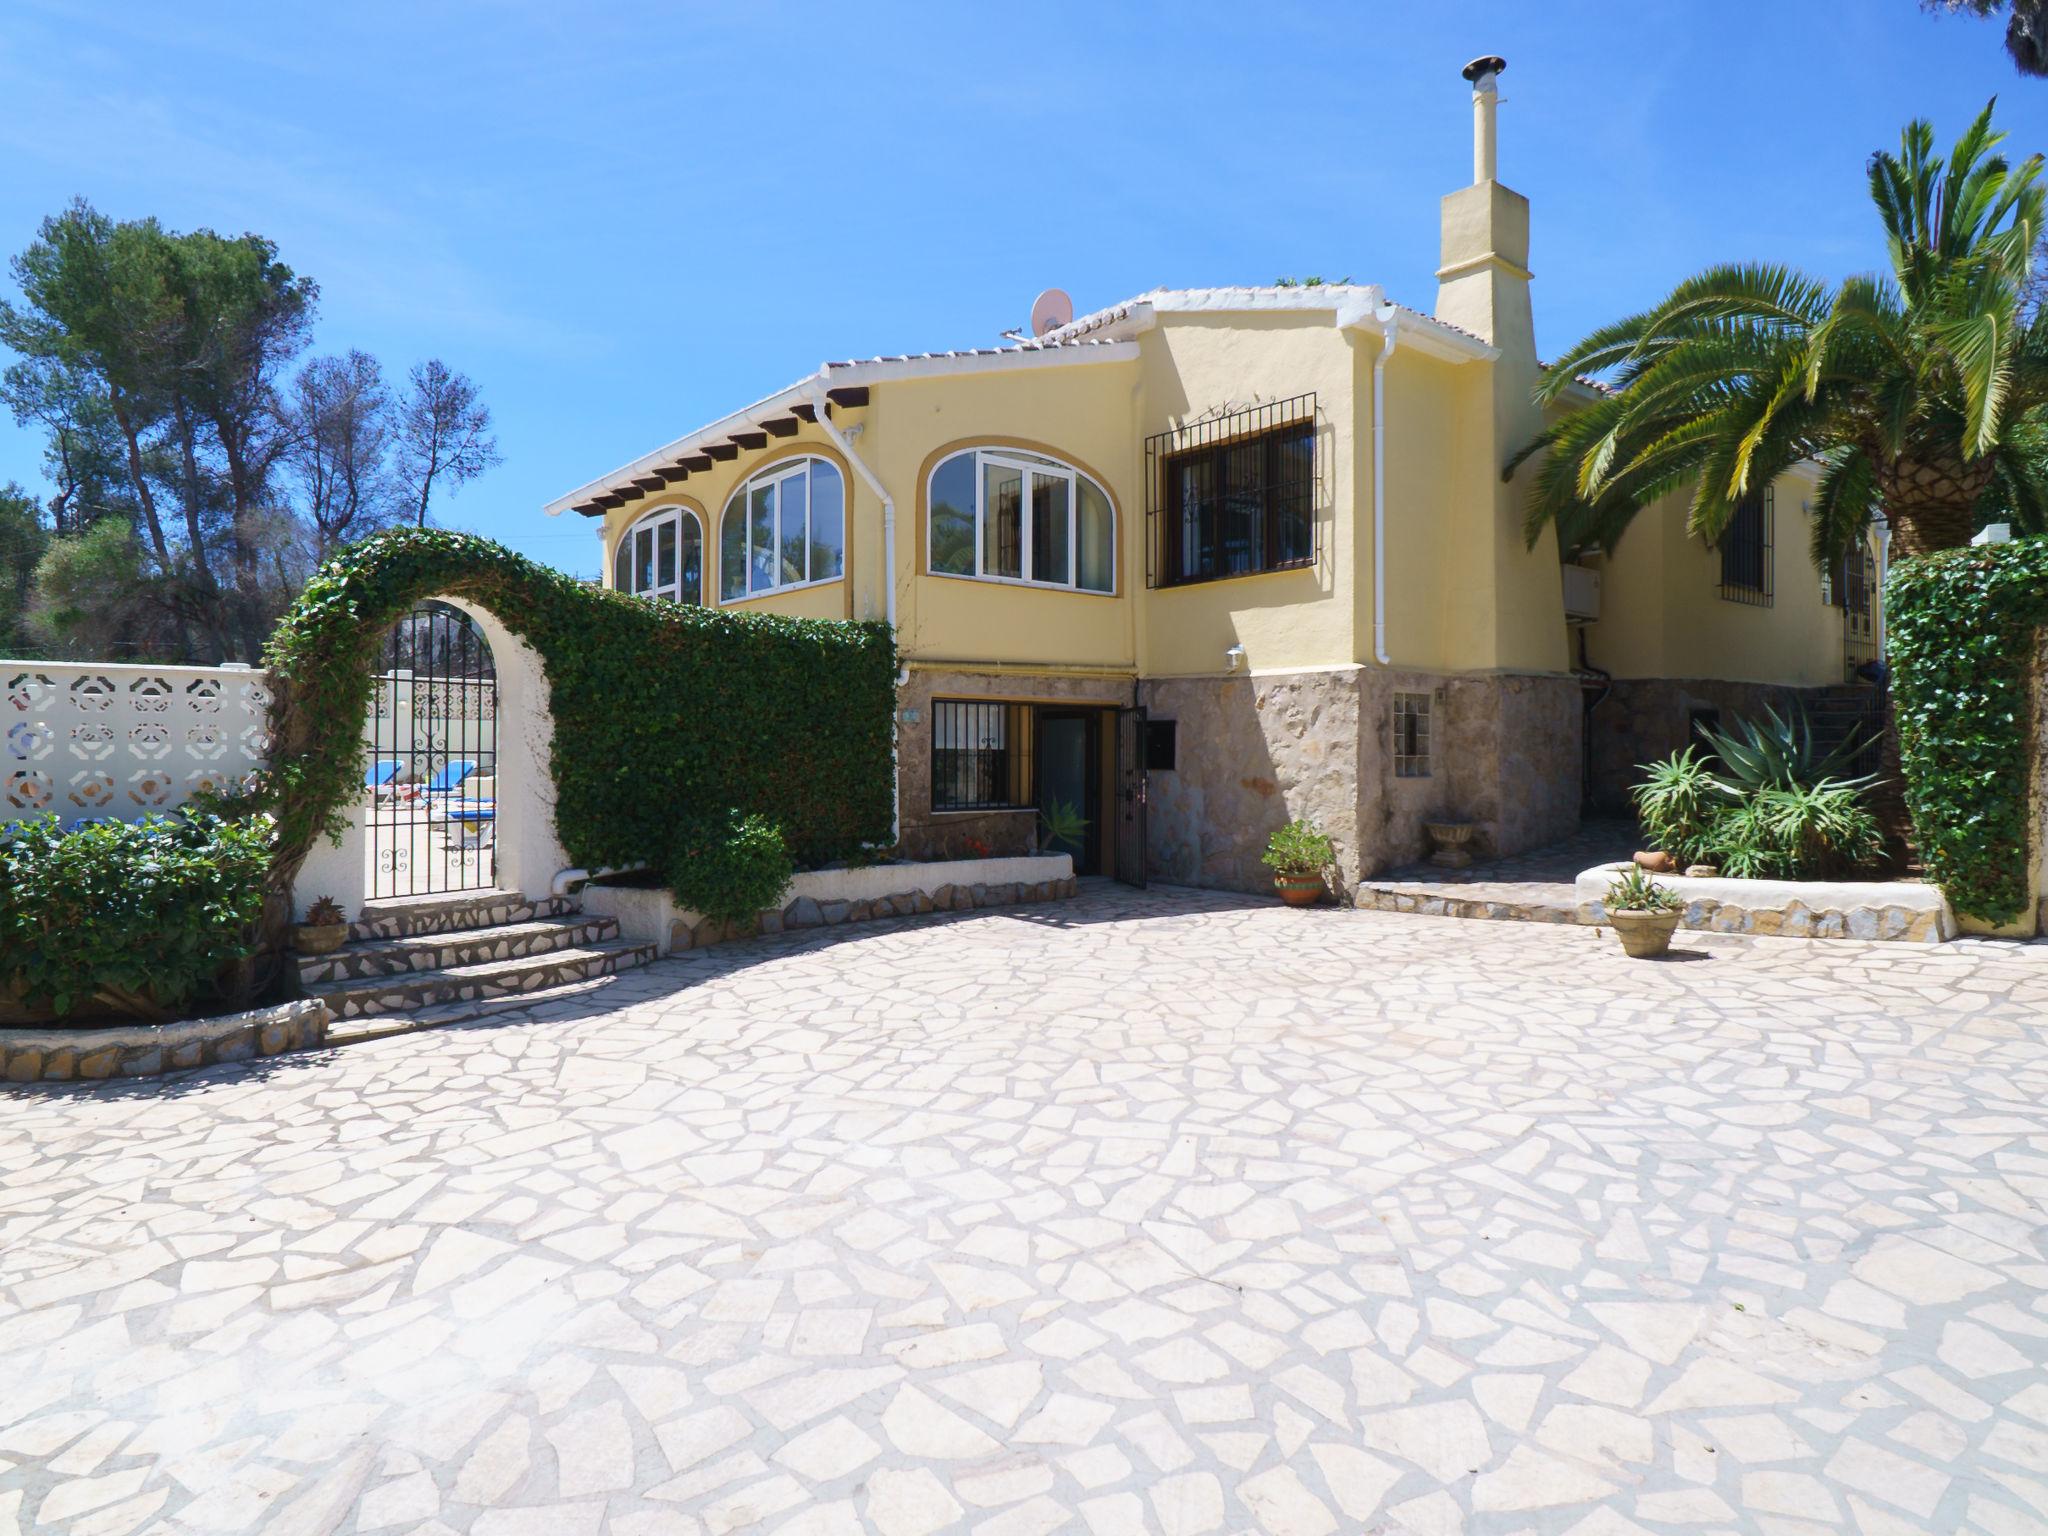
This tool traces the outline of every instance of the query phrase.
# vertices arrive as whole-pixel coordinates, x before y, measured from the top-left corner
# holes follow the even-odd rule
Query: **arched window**
[[[801,457],[776,463],[745,481],[727,503],[721,518],[720,597],[725,602],[840,578],[844,572],[845,490],[842,475],[834,463],[820,457]]]
[[[1039,454],[1003,447],[967,449],[946,458],[933,469],[928,489],[928,567],[931,573],[1107,593],[1115,591],[1115,516],[1108,494],[1095,480],[1071,466]]]
[[[628,528],[615,546],[612,584],[615,590],[697,604],[703,602],[703,531],[697,515],[688,508],[670,507],[651,511]]]

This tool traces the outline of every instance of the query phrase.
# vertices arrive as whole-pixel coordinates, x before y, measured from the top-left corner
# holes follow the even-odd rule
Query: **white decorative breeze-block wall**
[[[202,790],[221,790],[263,766],[269,750],[268,720],[271,692],[267,674],[251,669],[0,660],[0,736],[0,822],[55,812],[64,823],[90,819],[134,820],[171,811]]]

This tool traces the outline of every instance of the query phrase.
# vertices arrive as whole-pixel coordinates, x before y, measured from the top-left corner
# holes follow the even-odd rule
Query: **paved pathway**
[[[0,1531],[639,1533],[1299,1533],[2038,1532],[2048,1529],[2048,948],[1902,947],[1682,935],[1689,960],[1629,964],[1604,932],[1094,891],[1064,906],[765,942],[664,963],[533,1016],[166,1081],[10,1094],[0,1118]]]

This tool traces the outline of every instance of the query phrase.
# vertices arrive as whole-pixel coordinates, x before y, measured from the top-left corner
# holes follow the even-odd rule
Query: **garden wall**
[[[55,812],[64,822],[101,818],[132,820],[173,810],[201,791],[216,791],[241,781],[264,764],[269,748],[268,721],[271,693],[266,674],[246,667],[174,667],[0,659],[5,691],[0,717],[0,822]]]

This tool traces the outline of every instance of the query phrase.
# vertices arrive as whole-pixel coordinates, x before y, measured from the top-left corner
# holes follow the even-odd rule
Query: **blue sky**
[[[838,357],[992,343],[1044,286],[1065,286],[1084,311],[1150,287],[1270,282],[1277,274],[1351,275],[1424,310],[1433,305],[1438,197],[1470,178],[1470,101],[1457,69],[1474,54],[1504,53],[1501,178],[1531,198],[1538,343],[1553,351],[1713,259],[1777,259],[1832,278],[1879,262],[1861,167],[1911,116],[1932,116],[1944,145],[1993,92],[2016,149],[2048,148],[2048,85],[2012,73],[1996,25],[1923,16],[1912,0],[1615,0],[1611,3],[1011,5],[466,3],[299,5],[8,0],[0,46],[0,251],[19,251],[42,216],[81,194],[112,215],[267,234],[323,287],[318,348],[372,350],[395,372],[432,354],[473,375],[494,410],[505,463],[443,507],[443,517],[580,574],[598,567],[588,523],[539,513],[552,496]],[[39,439],[0,417],[0,475],[41,488]]]

